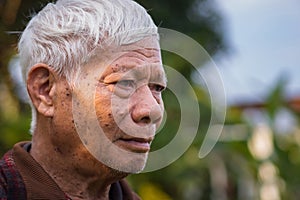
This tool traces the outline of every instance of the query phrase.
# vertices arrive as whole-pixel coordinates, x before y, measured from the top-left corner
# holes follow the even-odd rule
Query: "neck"
[[[65,192],[71,199],[109,199],[109,192],[111,184],[125,177],[127,174],[112,169],[104,165],[92,156],[81,143],[76,143],[76,141],[69,141],[69,143],[63,143],[67,141],[59,141],[48,138],[45,132],[46,129],[42,129],[45,133],[41,134],[38,130],[34,133],[32,141],[32,147],[30,153],[33,157],[43,168],[58,185],[64,193]]]

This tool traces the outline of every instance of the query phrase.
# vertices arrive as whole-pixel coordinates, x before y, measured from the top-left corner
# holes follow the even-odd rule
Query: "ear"
[[[53,96],[55,89],[55,77],[56,73],[54,72],[52,68],[47,65],[42,63],[39,63],[34,65],[31,69],[28,74],[27,81],[27,88],[28,92],[33,104],[38,112],[39,113],[47,117],[52,117],[54,113],[53,100]]]

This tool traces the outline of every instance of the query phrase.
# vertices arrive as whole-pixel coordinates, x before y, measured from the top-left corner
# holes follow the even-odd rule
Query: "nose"
[[[132,99],[131,102],[133,103],[132,108],[131,116],[134,122],[140,125],[154,124],[159,122],[162,118],[163,110],[162,102],[160,99],[156,99],[153,95],[149,87],[145,85],[137,89],[135,93],[132,95]]]

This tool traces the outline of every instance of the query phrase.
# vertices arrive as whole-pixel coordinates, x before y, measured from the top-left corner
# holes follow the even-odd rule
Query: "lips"
[[[150,145],[153,139],[152,137],[148,138],[144,138],[128,137],[122,137],[115,141],[115,144],[126,150],[137,153],[146,153],[150,151]]]

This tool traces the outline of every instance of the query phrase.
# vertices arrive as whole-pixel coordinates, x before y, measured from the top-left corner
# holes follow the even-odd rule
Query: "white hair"
[[[130,44],[149,36],[157,35],[157,27],[145,9],[134,1],[130,0],[59,0],[55,3],[50,3],[31,19],[21,37],[18,45],[20,62],[24,79],[26,82],[28,73],[33,65],[37,63],[44,63],[50,66],[61,75],[65,76],[68,82],[72,85],[74,80],[80,72],[80,67],[90,59],[94,51],[98,48],[104,48],[110,45],[123,45]],[[36,123],[36,109],[32,104],[32,115],[31,132],[32,134]]]

